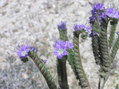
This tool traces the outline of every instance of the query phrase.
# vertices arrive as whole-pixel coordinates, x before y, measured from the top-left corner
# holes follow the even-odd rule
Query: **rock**
[[[6,62],[6,59],[4,57],[0,56],[0,63],[5,62]]]
[[[0,7],[3,7],[7,5],[8,4],[8,0],[0,0]]]

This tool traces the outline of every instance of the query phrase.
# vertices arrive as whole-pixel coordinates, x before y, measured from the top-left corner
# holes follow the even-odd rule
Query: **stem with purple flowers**
[[[45,65],[42,60],[38,57],[36,53],[32,51],[29,52],[29,57],[31,57],[31,58],[34,62],[35,64],[38,68],[40,72],[41,72],[45,79],[48,85],[49,89],[57,89],[57,87],[54,81],[52,76],[48,70],[45,66]]]
[[[81,85],[81,88],[84,89],[90,89],[90,86],[87,78],[83,68],[81,59],[79,49],[79,36],[80,32],[78,31],[74,31],[74,36],[73,40],[74,48],[73,49],[75,54],[75,58],[74,62],[75,60],[75,65],[77,73],[77,77],[79,81],[79,85]]]
[[[117,19],[113,19],[111,22],[110,20],[111,28],[109,39],[109,44],[110,48],[112,48],[114,41],[115,33],[118,21]]]
[[[66,64],[67,56],[63,56],[61,59],[57,59],[57,67],[58,79],[59,85],[61,89],[69,89],[69,87],[67,79],[67,71]],[[60,40],[67,41],[68,40],[67,35],[67,29],[65,28],[61,28],[63,29],[59,30],[60,38]],[[61,24],[61,26],[62,26],[62,25]]]

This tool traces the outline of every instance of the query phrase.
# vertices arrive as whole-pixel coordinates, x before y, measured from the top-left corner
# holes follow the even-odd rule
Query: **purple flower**
[[[99,14],[99,18],[103,18],[103,19],[107,18],[107,16],[104,12],[100,12]]]
[[[92,8],[98,10],[103,10],[104,9],[104,5],[99,3],[94,5],[93,4]]]
[[[86,26],[81,24],[82,25],[79,25],[80,30],[86,29],[87,27]]]
[[[117,11],[115,11],[114,16],[114,18],[118,19],[119,17],[119,12]]]
[[[73,48],[73,43],[72,45],[69,41],[65,41],[59,40],[57,41],[55,41],[57,42],[53,45],[55,49],[56,50],[52,53],[57,56],[58,59],[62,59],[62,57],[68,54],[67,51],[67,49],[69,49]]]
[[[73,44],[68,41],[59,40],[57,41],[56,42],[53,46],[55,47],[53,48],[58,48],[69,49],[73,48]]]
[[[89,22],[92,23],[96,20],[96,16],[93,16],[89,17]]]
[[[91,30],[91,27],[86,27],[85,25],[81,25],[75,24],[73,28],[74,28],[75,31],[80,31],[84,30],[86,32],[90,34],[91,32],[90,28]]]
[[[107,8],[105,11],[106,15],[113,18],[119,18],[119,12],[117,11],[113,8]]]
[[[55,55],[56,55],[58,59],[62,59],[62,57],[68,54],[66,50],[66,49],[59,48],[57,49],[53,52],[54,54]]]
[[[68,42],[70,41],[66,41],[64,46],[65,46],[66,49],[72,49],[73,48],[73,44],[71,43]]]
[[[89,22],[92,24],[94,24],[94,21],[97,20],[100,26],[102,22],[102,19],[106,19],[107,17],[107,16],[104,11],[105,9],[104,5],[99,3],[94,5],[93,4],[91,12],[92,16],[90,17],[89,18]]]
[[[80,30],[78,23],[77,25],[76,23],[73,27],[74,30],[76,31]]]
[[[115,33],[117,34],[118,35],[119,35],[119,31]]]
[[[30,51],[31,50],[35,52],[37,52],[39,50],[33,47],[30,47]]]
[[[27,57],[30,50],[35,51],[33,52],[37,52],[37,49],[33,47],[31,47],[27,45],[24,45],[19,48],[17,53],[20,58],[26,58]]]
[[[106,11],[106,15],[108,16],[112,16],[114,14],[115,10],[114,8],[108,8],[104,11]]]
[[[100,35],[92,30],[89,36],[90,37],[97,36]]]
[[[97,10],[96,9],[92,9],[91,12],[92,15],[96,15],[97,14]]]
[[[58,30],[66,30],[67,29],[66,26],[66,22],[61,21],[57,26],[58,28]]]
[[[104,11],[106,11],[106,15],[110,17],[113,17],[115,12],[115,9],[113,8],[108,8]]]
[[[75,31],[83,31],[81,30],[85,29],[85,25],[81,25],[75,24],[74,27],[73,27]]]
[[[86,27],[85,29],[85,33],[86,32],[89,34],[91,34],[91,29],[93,28],[90,27]]]
[[[64,46],[65,44],[63,40],[60,40],[56,41],[57,42],[53,45],[54,47],[55,48],[64,48],[62,49],[66,48]]]
[[[24,58],[28,56],[28,52],[30,51],[30,46],[26,45],[25,45],[23,46],[22,46],[19,48],[17,53],[20,58]]]

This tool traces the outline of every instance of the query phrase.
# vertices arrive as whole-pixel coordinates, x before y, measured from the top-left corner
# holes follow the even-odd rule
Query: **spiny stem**
[[[67,58],[70,65],[73,71],[76,76],[77,79],[77,74],[74,61],[75,59],[74,55],[74,51],[71,49],[69,50],[68,51],[69,55],[68,53],[68,58]],[[60,39],[63,40],[68,41],[67,32],[67,30],[61,30],[59,31],[60,35]]]
[[[111,53],[112,61],[113,61],[117,52],[119,48],[119,35],[113,47],[112,48]]]
[[[114,59],[117,52],[119,48],[119,35],[113,47],[112,47],[112,50],[111,50],[111,64],[109,68],[109,72],[107,74],[105,78],[103,86],[105,84],[108,79],[110,75],[110,73],[114,64]],[[103,87],[104,87],[104,86]],[[102,89],[103,89],[103,88]]]
[[[97,36],[93,36],[92,39],[92,45],[93,53],[95,58],[96,64],[101,65],[101,59],[99,49],[99,37]]]
[[[102,23],[101,31],[99,35],[100,45],[99,43],[100,47],[100,54],[101,52],[102,63],[100,73],[100,82],[99,80],[100,84],[99,82],[100,86],[99,84],[100,88],[98,89],[103,89],[105,84],[107,80],[108,79],[107,74],[110,74],[111,58],[109,52],[108,46],[109,48],[107,38],[107,22],[106,21]]]
[[[111,64],[111,59],[109,53],[108,45],[107,36],[107,23],[103,23],[103,26],[101,28],[100,37],[99,35],[100,42],[99,46],[100,44],[100,49],[102,61],[102,66],[101,67],[102,71],[100,72],[104,72],[101,74],[105,74],[100,76],[103,77],[104,77],[109,70],[109,68]]]
[[[38,68],[44,77],[48,85],[49,89],[57,89],[56,85],[53,79],[53,78],[48,70],[45,66],[43,62],[41,60],[37,55],[35,52],[30,52],[29,55],[34,62],[35,64]]]
[[[61,59],[57,59],[57,67],[58,75],[58,79],[59,85],[61,89],[69,89],[67,78],[67,73],[66,64],[67,56],[65,56]],[[68,41],[66,40],[68,40],[67,35],[67,30],[61,30],[59,31],[60,35],[60,40]]]
[[[93,52],[95,59],[96,64],[97,64],[101,66],[102,59],[101,56],[100,47],[99,43],[100,45],[100,40],[98,34],[96,33],[100,33],[100,26],[98,22],[96,20],[95,23],[92,24],[92,28],[93,26],[92,31],[92,46]],[[95,34],[96,34],[96,35],[95,36]]]
[[[67,34],[67,30],[61,30],[59,31],[60,39],[66,41],[68,40]]]
[[[83,89],[90,89],[90,86],[87,78],[83,68],[82,63],[80,56],[79,49],[79,34],[77,34],[76,30],[74,33],[73,44],[74,42],[74,46],[75,60],[75,65],[77,73],[78,79],[79,77],[79,82],[82,88]]]
[[[67,75],[66,71],[67,73],[66,68],[66,58],[68,57],[65,56],[61,59],[57,59],[57,66],[58,78],[59,84],[61,89],[69,89],[68,83],[67,80]]]
[[[104,83],[105,84],[108,79],[110,75],[110,73],[114,65],[114,59],[117,52],[119,48],[119,35],[118,37],[113,47],[112,46],[111,55],[111,62],[112,62],[109,68],[109,72],[107,74],[105,78]]]
[[[71,66],[72,69],[77,79],[78,79],[77,73],[75,65],[75,61],[74,61],[75,59],[75,55],[73,49],[69,49],[71,50],[68,50],[68,61]]]
[[[114,20],[110,22],[111,26],[111,29],[109,39],[109,43],[110,49],[112,47],[114,40],[115,33],[117,24],[117,20]]]

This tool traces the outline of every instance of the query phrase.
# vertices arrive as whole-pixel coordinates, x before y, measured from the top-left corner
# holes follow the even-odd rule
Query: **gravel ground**
[[[26,63],[22,63],[18,57],[16,53],[18,47],[24,44],[32,45],[38,48],[39,52],[39,56],[47,61],[46,65],[50,70],[51,71],[55,81],[57,81],[56,66],[56,59],[52,52],[54,50],[52,46],[54,43],[58,38],[59,34],[58,35],[57,24],[62,20],[67,22],[68,32],[68,36],[71,40],[72,36],[72,29],[73,25],[77,23],[80,24],[85,24],[89,25],[88,23],[88,19],[90,15],[91,5],[92,4],[99,2],[103,2],[106,6],[107,7],[115,7],[118,9],[119,0],[112,0],[114,1],[108,0],[76,0],[0,0],[0,89],[48,89],[47,85],[45,82],[43,77],[34,64],[30,59],[30,61]],[[99,67],[95,64],[91,46],[91,40],[89,37],[86,41],[82,40],[81,39],[80,46],[81,56],[83,61],[83,65],[87,74],[89,80],[92,88],[95,89],[97,88],[98,78],[98,71]],[[110,78],[107,82],[105,89],[114,89],[114,87],[118,82],[119,84],[119,61],[117,60],[115,62],[115,69],[112,74]],[[69,89],[80,89],[78,88],[77,87],[77,81],[74,81],[75,76],[74,76],[72,71],[69,65],[68,66],[68,74],[69,84],[71,88]],[[117,54],[116,59],[119,59],[119,54],[118,56]]]

